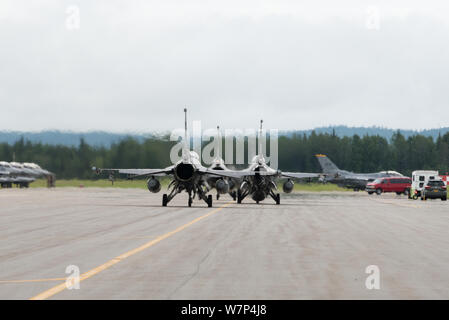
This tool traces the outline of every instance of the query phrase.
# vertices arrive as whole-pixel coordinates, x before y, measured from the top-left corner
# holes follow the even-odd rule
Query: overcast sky
[[[235,0],[205,1],[124,1],[1,0],[0,8],[0,130],[24,130],[61,129],[78,131],[103,130],[118,132],[142,132],[183,127],[183,107],[188,106],[190,120],[202,120],[203,127],[242,128],[256,127],[260,118],[264,118],[267,128],[290,129],[307,129],[319,126],[343,124],[351,126],[379,126],[409,129],[436,128],[449,125],[449,4],[445,1],[279,1],[240,1]]]

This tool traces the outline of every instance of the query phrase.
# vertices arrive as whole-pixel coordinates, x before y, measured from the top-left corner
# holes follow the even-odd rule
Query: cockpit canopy
[[[388,175],[393,176],[404,176],[398,172],[394,171],[382,171],[379,173]]]
[[[10,163],[12,167],[13,165],[13,167],[21,169],[25,167],[21,164],[16,162],[11,162],[12,163]]]
[[[200,160],[199,157],[198,153],[197,153],[194,151],[190,151],[190,155],[192,159],[195,159],[199,161]]]
[[[265,160],[263,156],[259,155],[257,155],[252,158],[252,163],[256,163],[260,165],[261,165],[265,164]]]
[[[23,165],[25,168],[34,169],[40,169],[42,168],[38,165],[34,163],[23,163]]]
[[[11,168],[11,166],[8,162],[2,161],[0,161],[0,166],[4,167],[5,168]]]

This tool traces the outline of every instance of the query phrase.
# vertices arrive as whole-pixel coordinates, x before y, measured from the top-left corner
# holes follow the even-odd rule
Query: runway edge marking
[[[134,249],[124,253],[108,261],[107,262],[80,275],[80,282],[89,278],[107,269],[125,259],[148,248],[173,235],[204,219],[228,206],[233,202],[229,202],[224,205],[220,207],[215,209],[210,212],[191,221],[183,225],[152,240]],[[42,292],[35,296],[28,300],[44,300],[51,297],[56,294],[66,289],[66,283],[64,282],[62,283]]]

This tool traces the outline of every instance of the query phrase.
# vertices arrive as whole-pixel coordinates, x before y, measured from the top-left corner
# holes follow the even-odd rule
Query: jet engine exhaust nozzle
[[[183,181],[187,181],[191,179],[193,176],[194,172],[194,168],[192,164],[186,163],[181,163],[177,165],[175,169],[175,174],[178,179]]]

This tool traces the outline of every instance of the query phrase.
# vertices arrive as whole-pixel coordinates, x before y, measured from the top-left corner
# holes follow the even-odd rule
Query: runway
[[[139,189],[84,188],[57,188],[52,190],[42,189],[0,189],[0,299],[297,299],[449,299],[449,204],[440,200],[414,201],[395,195],[370,196],[363,192],[295,193],[289,195],[281,194],[281,206],[268,199],[259,205],[246,198],[243,204],[233,202],[225,195],[210,208],[203,202],[195,201],[192,208],[187,207],[187,195],[177,196],[167,207],[161,207],[162,193],[155,194]],[[80,288],[69,290],[65,287],[66,269],[70,265],[78,266],[81,274]],[[377,265],[380,272],[380,289],[368,290],[365,284],[367,277],[366,266]]]

